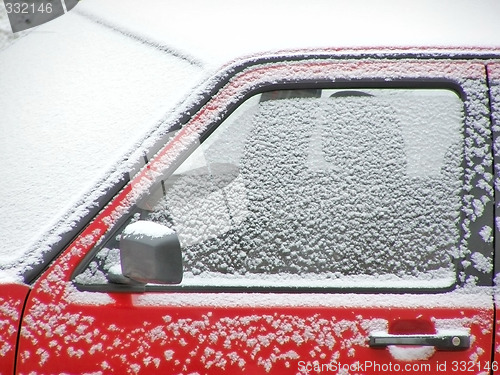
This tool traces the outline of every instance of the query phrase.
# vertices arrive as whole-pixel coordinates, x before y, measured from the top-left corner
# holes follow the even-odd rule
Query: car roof
[[[239,61],[244,57],[273,55],[284,49],[293,53],[359,53],[383,51],[437,51],[441,53],[499,54],[500,48],[500,3],[494,0],[472,1],[433,1],[384,0],[375,2],[366,0],[344,1],[203,1],[178,2],[117,0],[86,0],[64,16],[33,29],[0,53],[0,130],[0,157],[2,161],[0,185],[0,209],[2,213],[0,225],[0,270],[5,278],[18,278],[35,263],[79,221],[88,215],[94,201],[124,176],[119,166],[148,147],[145,140],[195,100],[196,89],[223,66]]]

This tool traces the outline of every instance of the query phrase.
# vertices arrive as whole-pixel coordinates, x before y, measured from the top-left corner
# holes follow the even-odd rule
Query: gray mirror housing
[[[120,243],[120,252],[121,266],[123,275],[135,281],[143,283],[170,284],[178,284],[182,281],[183,275],[183,271],[181,247],[176,233],[172,229],[157,223],[148,221],[138,221],[127,226],[121,234]]]

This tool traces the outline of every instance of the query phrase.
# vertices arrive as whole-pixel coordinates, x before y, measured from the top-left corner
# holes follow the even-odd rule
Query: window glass
[[[338,287],[444,287],[454,284],[456,276],[453,260],[460,242],[460,214],[462,210],[463,165],[463,104],[457,94],[449,90],[405,89],[352,89],[346,90],[283,90],[256,95],[245,102],[232,114],[191,154],[173,174],[166,176],[139,206],[139,211],[132,220],[150,220],[175,229],[182,247],[184,270],[183,285],[218,286]],[[105,273],[119,262],[118,242],[114,239],[107,243],[79,280],[105,280]]]

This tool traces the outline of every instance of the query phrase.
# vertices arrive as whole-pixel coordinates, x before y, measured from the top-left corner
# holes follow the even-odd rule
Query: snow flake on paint
[[[102,343],[97,343],[99,344],[92,345],[89,351],[90,354],[93,354],[97,352],[102,352],[103,348],[103,347]]]
[[[131,364],[130,367],[131,372],[135,374],[139,373],[140,369],[141,371],[141,366],[138,364]]]
[[[67,353],[68,353],[70,357],[75,357],[80,358],[83,356],[84,352],[83,350],[79,349],[75,349],[74,347],[70,346],[69,348],[68,346]]]
[[[167,361],[171,361],[172,360],[175,353],[173,350],[167,350],[164,352],[164,356]]]
[[[49,353],[46,350],[39,348],[36,352],[37,355],[39,355],[40,359],[39,363],[41,367],[45,362],[46,362],[49,357]]]
[[[1,347],[0,348],[0,356],[5,357],[11,350],[12,348],[13,347],[6,342],[3,342]]]
[[[157,368],[158,368],[161,362],[161,359],[159,358],[148,356],[150,357],[146,357],[143,362],[146,367],[150,366],[148,365],[153,365]]]

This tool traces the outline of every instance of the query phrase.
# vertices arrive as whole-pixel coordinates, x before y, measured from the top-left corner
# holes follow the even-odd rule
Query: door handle
[[[468,333],[450,334],[437,334],[395,335],[382,332],[378,333],[375,333],[369,336],[369,346],[372,348],[383,348],[392,345],[432,346],[434,346],[437,350],[456,351],[468,349],[470,346],[470,337]]]

